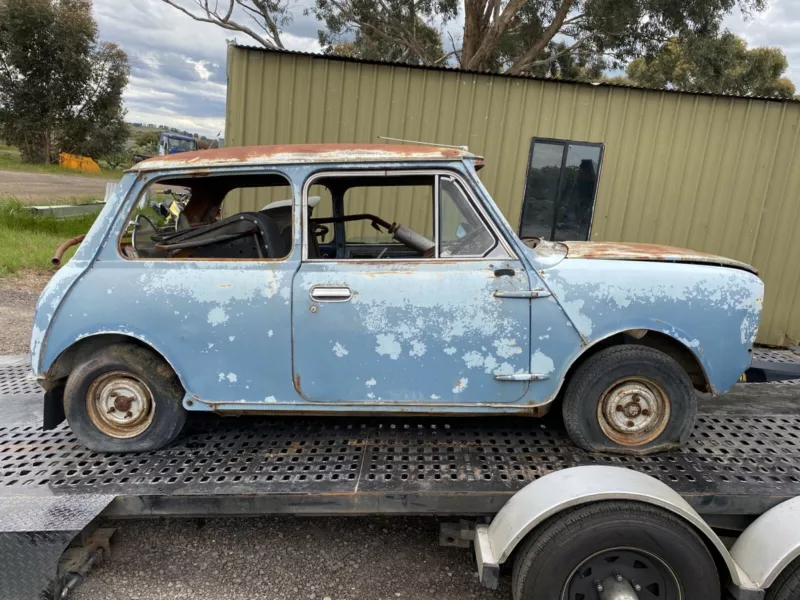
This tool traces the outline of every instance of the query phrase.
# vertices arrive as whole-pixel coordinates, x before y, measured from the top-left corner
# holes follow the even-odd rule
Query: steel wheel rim
[[[114,371],[103,374],[94,380],[87,391],[86,400],[88,416],[97,429],[107,436],[119,439],[128,439],[140,435],[152,424],[155,412],[155,406],[152,393],[146,383],[136,376],[126,371]]]
[[[590,600],[598,597],[597,583],[606,581],[610,577],[619,576],[633,588],[639,600],[684,600],[683,590],[677,576],[671,567],[659,557],[644,550],[630,547],[620,547],[600,551],[584,559],[572,572],[565,583],[560,600]]]
[[[619,379],[603,392],[597,407],[597,420],[604,434],[615,443],[627,446],[637,446],[649,443],[663,433],[669,421],[671,410],[670,400],[662,386],[649,378],[637,377]]]

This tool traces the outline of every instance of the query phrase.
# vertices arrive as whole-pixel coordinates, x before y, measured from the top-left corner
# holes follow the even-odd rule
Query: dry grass
[[[22,162],[19,151],[16,147],[4,145],[0,145],[0,170],[32,172],[65,175],[72,175],[82,177],[89,177],[111,179],[118,179],[122,177],[123,171],[119,169],[101,168],[101,173],[97,174],[93,173],[87,173],[70,169],[64,169],[56,164],[30,164]]]

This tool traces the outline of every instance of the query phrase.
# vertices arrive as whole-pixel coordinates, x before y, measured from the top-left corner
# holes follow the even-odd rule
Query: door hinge
[[[548,290],[541,288],[530,290],[508,291],[495,291],[493,296],[500,298],[515,298],[530,299],[541,298],[551,296],[551,294]]]
[[[495,375],[493,379],[500,381],[537,381],[549,379],[550,375],[546,374],[518,373],[513,374],[503,375]]]

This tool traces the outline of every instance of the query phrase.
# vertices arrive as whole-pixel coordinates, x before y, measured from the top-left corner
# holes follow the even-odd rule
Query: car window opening
[[[487,256],[497,245],[497,240],[470,202],[466,193],[454,178],[432,174],[373,176],[332,175],[316,178],[308,191],[306,227],[308,232],[308,259],[365,260],[411,260],[459,257],[476,258]],[[315,198],[324,200],[315,204]]]
[[[231,260],[277,260],[289,255],[293,242],[293,199],[291,186],[284,176],[273,173],[250,175],[223,175],[211,177],[188,177],[163,179],[149,185],[139,198],[131,214],[129,226],[120,241],[120,252],[127,259],[208,259]],[[243,196],[249,196],[247,204],[263,207],[259,210],[238,212],[229,216],[223,216],[223,209],[229,205],[241,205]]]

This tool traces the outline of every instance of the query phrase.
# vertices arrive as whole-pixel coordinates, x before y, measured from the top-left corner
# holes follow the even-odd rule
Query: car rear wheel
[[[604,349],[589,357],[575,372],[567,384],[562,409],[565,426],[572,440],[584,450],[644,454],[678,447],[687,440],[696,420],[697,402],[694,390],[689,376],[677,361],[659,350],[639,345],[625,345]]]
[[[645,504],[633,502],[603,502],[583,506],[555,516],[530,534],[516,554],[512,577],[513,600],[590,600],[708,600],[720,598],[720,582],[714,560],[703,541],[690,525],[669,511]]]
[[[182,406],[183,390],[170,366],[162,359],[147,349],[131,344],[115,344],[101,349],[75,367],[68,378],[64,393],[65,413],[70,427],[79,440],[91,450],[106,452],[147,451],[164,447],[178,436],[186,421],[186,412]]]

